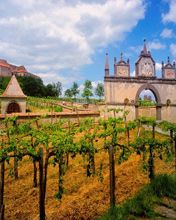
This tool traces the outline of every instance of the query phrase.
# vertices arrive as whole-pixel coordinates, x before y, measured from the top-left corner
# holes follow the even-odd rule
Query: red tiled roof
[[[20,73],[25,72],[23,73],[27,73],[27,71],[25,67],[23,66],[16,66],[8,63],[6,60],[0,59],[0,67],[4,67],[11,68],[9,69],[13,72],[19,73],[18,72]]]
[[[0,59],[0,66],[6,67],[10,68],[10,66],[7,62],[6,60]]]
[[[24,66],[20,66],[16,68],[17,70],[17,72],[25,72],[26,74],[27,71]]]
[[[15,74],[17,76],[30,76],[36,78],[41,78],[36,75],[28,72],[24,66],[18,66],[11,64],[9,64],[6,60],[2,59],[0,59],[0,67],[8,69],[8,73],[2,73],[4,72],[0,70],[0,75],[3,76],[9,76],[9,72],[11,76],[12,75]]]

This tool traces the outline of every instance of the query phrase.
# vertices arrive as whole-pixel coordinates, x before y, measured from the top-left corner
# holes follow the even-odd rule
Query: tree
[[[6,88],[8,83],[9,83],[10,79],[10,77],[0,77],[0,87],[2,90],[6,90],[4,89]]]
[[[44,85],[42,80],[40,79],[42,78],[36,78],[29,76],[30,77],[25,77],[19,76],[21,77],[17,77],[18,80],[23,91],[25,95],[30,96],[36,96],[40,97],[45,96],[45,89],[46,87]]]
[[[91,81],[87,80],[84,82],[84,87],[82,95],[82,97],[86,98],[87,104],[89,101],[89,99],[92,95],[93,97],[92,88],[93,88],[92,85]]]
[[[78,84],[75,82],[73,82],[73,84],[70,90],[71,90],[72,94],[76,100],[76,96],[79,94]]]
[[[56,95],[52,84],[48,84],[46,87],[46,96],[51,96],[52,97]]]
[[[46,87],[45,92],[46,96],[56,97],[60,97],[62,94],[62,86],[61,82],[57,82],[57,83],[48,84]]]
[[[95,96],[96,94],[99,98],[100,100],[104,95],[104,87],[102,83],[98,83],[96,88],[95,91]]]
[[[72,98],[73,94],[71,89],[67,89],[65,92],[65,97],[70,98]]]
[[[62,83],[58,81],[58,82],[53,84],[54,88],[56,89],[56,93],[59,98],[62,94]]]
[[[17,79],[25,95],[29,96],[40,97],[44,97],[48,96],[55,97],[60,97],[62,94],[62,86],[61,82],[53,83],[51,85],[51,83],[45,86],[43,83],[42,79],[38,77],[27,76],[18,76]],[[0,77],[0,89],[2,89],[2,93],[4,89],[5,90],[10,79],[10,77]]]

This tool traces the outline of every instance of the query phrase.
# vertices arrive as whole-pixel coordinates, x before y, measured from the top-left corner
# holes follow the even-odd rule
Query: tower
[[[129,77],[130,75],[130,71],[129,58],[126,63],[123,58],[123,53],[121,53],[120,60],[117,64],[116,59],[115,57],[114,60],[114,76],[121,77]]]
[[[167,62],[164,66],[164,62],[162,62],[162,77],[165,79],[176,79],[176,68],[175,63],[174,61],[172,65],[170,62],[170,60],[169,56]]]
[[[154,77],[156,76],[155,69],[155,62],[152,57],[150,51],[147,51],[146,40],[144,40],[144,44],[143,49],[140,54],[140,55],[135,65],[136,67],[136,77]]]

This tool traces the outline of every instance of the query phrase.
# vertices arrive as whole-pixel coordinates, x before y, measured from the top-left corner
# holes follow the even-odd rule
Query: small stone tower
[[[121,53],[120,61],[117,63],[116,60],[116,56],[114,59],[114,76],[121,77],[129,77],[130,75],[130,71],[129,58],[126,63],[123,59],[123,53]]]
[[[15,76],[16,75],[13,75],[8,84],[3,94],[0,96],[1,100],[1,114],[6,114],[15,113],[19,112],[24,113],[26,112],[26,99],[27,97],[23,92]]]
[[[147,50],[146,41],[145,39],[144,41],[144,45],[143,49],[140,54],[140,55],[135,65],[136,67],[136,77],[149,78],[156,78],[155,63],[155,62],[151,55],[150,51]]]
[[[174,61],[172,65],[170,62],[170,58],[168,56],[168,60],[166,64],[164,66],[164,62],[162,62],[162,77],[165,79],[176,79],[176,65]]]

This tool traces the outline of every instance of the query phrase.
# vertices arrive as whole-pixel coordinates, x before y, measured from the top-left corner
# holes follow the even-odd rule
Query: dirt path
[[[154,209],[158,216],[157,219],[161,219],[161,218],[173,220],[176,219],[176,200],[171,199],[166,197],[162,199],[161,203],[156,205],[155,209]]]

